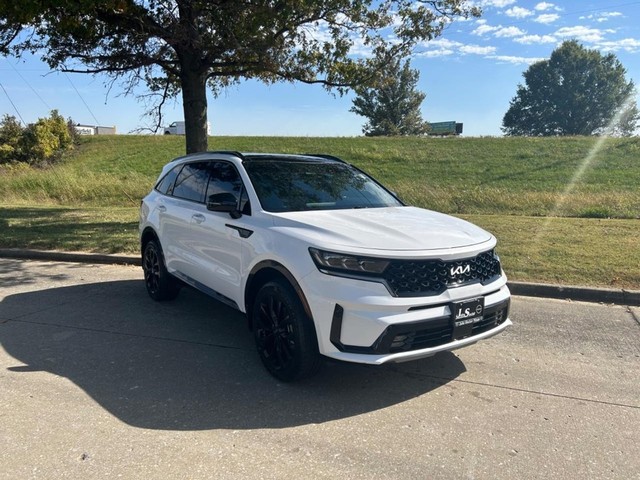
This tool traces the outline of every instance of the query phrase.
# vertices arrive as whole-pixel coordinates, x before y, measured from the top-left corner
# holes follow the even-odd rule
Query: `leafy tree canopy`
[[[420,107],[427,94],[416,90],[419,72],[410,68],[410,63],[407,59],[402,66],[399,59],[393,59],[379,74],[377,82],[371,87],[355,87],[356,94],[351,111],[368,118],[368,122],[363,126],[363,133],[368,136],[383,136],[418,135],[425,134],[429,129],[428,124],[422,120]]]
[[[608,133],[631,135],[635,130],[640,117],[635,100],[635,87],[633,82],[625,79],[626,70],[613,53],[603,55],[599,51],[586,49],[576,41],[566,41],[552,53],[550,59],[533,64],[524,73],[525,85],[518,85],[517,93],[503,119],[503,132],[508,135],[542,136],[589,135]]]
[[[241,79],[252,78],[269,83],[280,81],[296,81],[321,84],[342,93],[350,87],[370,80],[373,73],[392,58],[406,56],[417,42],[433,39],[457,16],[479,15],[479,10],[465,0],[268,0],[67,0],[0,0],[0,53],[19,56],[23,51],[44,52],[43,59],[54,69],[72,72],[105,73],[124,83],[126,93],[142,82],[158,97],[158,108],[168,98],[182,94],[187,136],[187,152],[207,149],[206,126],[206,88],[216,91]],[[368,56],[354,56],[353,51],[367,49]]]

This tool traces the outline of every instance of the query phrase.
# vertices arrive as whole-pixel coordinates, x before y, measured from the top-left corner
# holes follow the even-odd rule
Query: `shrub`
[[[0,123],[0,163],[16,162],[16,161],[39,165],[52,162],[60,158],[61,154],[65,151],[73,148],[73,137],[65,120],[57,110],[53,110],[48,118],[42,118],[24,128],[20,125],[14,117],[5,115]]]
[[[0,122],[0,163],[7,163],[18,160],[20,156],[19,146],[21,137],[23,133],[23,128],[14,116],[7,115],[5,114]]]

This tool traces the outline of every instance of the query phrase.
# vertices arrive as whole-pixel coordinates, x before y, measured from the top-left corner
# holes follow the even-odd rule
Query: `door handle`
[[[162,213],[166,212],[167,208],[166,206],[162,205],[161,205],[157,207],[159,212]]]
[[[237,226],[230,224],[225,224],[225,226],[231,229],[238,231],[240,237],[244,239],[248,238],[254,233],[253,230],[251,230]]]
[[[201,214],[196,214],[192,215],[192,220],[199,224],[204,222],[205,220],[205,216]]]

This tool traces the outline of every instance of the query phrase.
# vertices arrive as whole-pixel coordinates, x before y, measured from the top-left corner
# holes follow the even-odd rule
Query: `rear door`
[[[166,264],[169,271],[180,277],[192,277],[198,269],[198,259],[194,249],[195,239],[191,225],[194,217],[203,206],[209,174],[209,162],[205,161],[186,163],[182,168],[176,179],[169,196],[163,198],[163,210],[160,216],[160,233],[164,251]]]

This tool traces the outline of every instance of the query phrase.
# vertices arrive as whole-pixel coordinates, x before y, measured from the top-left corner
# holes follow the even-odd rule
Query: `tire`
[[[177,280],[167,271],[164,261],[164,257],[161,249],[158,243],[154,240],[150,240],[145,246],[143,252],[142,263],[146,288],[148,293],[151,298],[157,301],[165,301],[175,299],[178,294],[180,289],[180,285]]]
[[[319,370],[321,363],[321,357],[318,350],[318,344],[314,326],[312,321],[305,312],[299,299],[289,284],[283,281],[275,280],[267,283],[258,291],[253,304],[252,315],[254,336],[258,353],[265,367],[273,376],[282,381],[290,382],[312,376]]]

